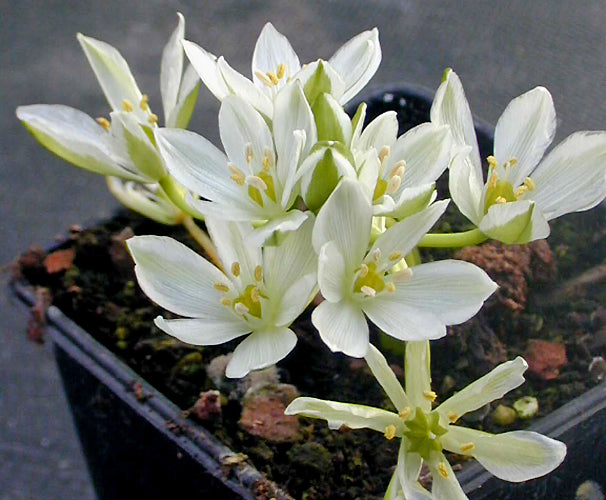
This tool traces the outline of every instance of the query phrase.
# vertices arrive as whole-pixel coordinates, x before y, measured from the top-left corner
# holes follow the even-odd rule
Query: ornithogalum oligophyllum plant
[[[474,457],[495,476],[511,481],[521,481],[549,473],[563,460],[566,449],[562,443],[532,432],[519,431],[493,435],[455,425],[461,416],[482,407],[522,384],[526,363],[521,357],[503,364],[438,405],[430,384],[430,340],[445,336],[447,326],[461,323],[472,317],[497,287],[483,270],[470,263],[453,260],[422,263],[417,247],[460,247],[495,239],[507,244],[527,242],[549,236],[548,220],[569,212],[590,209],[606,197],[606,132],[578,132],[542,158],[555,133],[555,113],[549,92],[540,86],[511,101],[496,126],[494,155],[487,158],[488,172],[484,175],[469,108],[458,76],[448,69],[437,92],[429,121],[398,137],[397,116],[387,111],[365,126],[366,106],[361,104],[352,119],[342,109],[373,76],[382,58],[377,29],[363,32],[343,45],[331,58],[302,65],[287,39],[268,23],[261,32],[252,57],[252,80],[234,70],[225,60],[184,39],[184,20],[179,14],[179,24],[162,53],[161,87],[166,127],[161,128],[120,54],[108,44],[80,35],[80,41],[112,109],[109,118],[94,119],[66,106],[35,105],[19,107],[16,115],[45,147],[77,166],[108,176],[111,191],[126,205],[158,221],[187,226],[213,262],[168,237],[136,236],[127,241],[141,289],[153,300],[182,319],[155,318],[155,325],[166,333],[193,345],[214,345],[241,338],[226,368],[227,377],[239,377],[281,361],[295,346],[298,338],[290,326],[311,303],[316,304],[311,320],[329,349],[364,359],[397,411],[305,397],[294,399],[286,412],[327,420],[331,427],[369,428],[401,441],[398,462],[385,498],[465,498],[443,451]],[[201,80],[221,102],[218,120],[222,149],[186,129]],[[438,198],[435,181],[448,169],[452,201],[476,228],[462,233],[429,233],[451,200]],[[405,346],[405,390],[381,354],[371,343],[367,320]],[[421,464],[426,463],[434,477],[431,493],[419,483]],[[210,238],[192,221],[204,219]],[[183,72],[185,54],[192,64]]]

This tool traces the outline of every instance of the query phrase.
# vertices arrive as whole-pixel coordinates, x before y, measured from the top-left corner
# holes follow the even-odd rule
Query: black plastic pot
[[[180,409],[143,380],[112,353],[52,306],[48,312],[48,333],[54,344],[56,357],[69,403],[96,490],[100,499],[143,498],[197,498],[220,499],[291,498],[267,481],[256,469],[239,460],[238,455],[219,442],[203,427],[182,417]],[[546,499],[573,498],[576,488],[586,480],[603,481],[606,476],[606,383],[603,383],[538,422],[532,429],[564,441],[568,446],[568,454],[564,463],[553,473],[543,478],[517,485],[497,480],[476,463],[464,468],[459,477],[467,494],[473,499]],[[397,110],[402,123],[427,121],[432,93],[416,86],[398,86],[367,94],[368,120],[389,109]],[[477,128],[482,157],[490,154],[493,136],[489,127],[481,123]],[[31,306],[34,302],[34,294],[27,284],[17,283],[13,286],[21,299]]]

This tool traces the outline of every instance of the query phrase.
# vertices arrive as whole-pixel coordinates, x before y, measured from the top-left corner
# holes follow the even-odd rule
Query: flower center
[[[275,186],[273,176],[275,169],[275,164],[273,152],[269,150],[265,150],[261,163],[261,167],[259,171],[252,175],[247,175],[233,163],[229,162],[227,166],[230,172],[230,177],[234,182],[240,186],[247,186],[247,193],[249,197],[263,208],[266,198],[276,203]],[[254,157],[252,144],[248,143],[245,146],[245,160],[251,166],[251,170],[254,171],[253,164]]]
[[[367,297],[373,297],[384,291],[391,292],[395,292],[397,283],[409,278],[412,274],[412,269],[408,268],[403,260],[403,256],[401,252],[393,252],[388,257],[387,270],[385,265],[379,266],[379,262],[381,259],[381,252],[378,248],[373,251],[371,262],[363,263],[360,268],[354,284],[354,293],[359,293]]]
[[[521,185],[515,190],[510,182],[506,179],[500,179],[498,171],[499,164],[494,156],[489,156],[487,160],[489,164],[488,176],[488,180],[486,184],[485,194],[484,213],[486,214],[491,206],[519,200],[524,194],[535,189],[535,185],[530,177],[526,177]],[[507,171],[512,168],[517,164],[517,158],[513,158],[501,165],[503,170],[507,176]]]
[[[439,424],[440,417],[437,412],[424,413],[420,407],[417,407],[414,418],[405,421],[406,430],[402,433],[408,438],[410,444],[408,451],[418,453],[425,460],[429,460],[431,453],[436,451],[440,452],[443,448],[440,437],[446,433],[447,429]]]
[[[269,299],[262,291],[263,285],[263,268],[259,264],[254,270],[254,278],[256,282],[245,287],[244,292],[232,299],[227,296],[222,297],[220,302],[223,306],[232,308],[238,314],[242,316],[246,319],[247,315],[260,319],[262,318],[262,310],[261,299]],[[214,289],[226,295],[231,292],[230,287],[224,283],[219,282],[214,284]],[[234,277],[239,277],[241,273],[240,262],[234,262],[231,266],[231,271]]]

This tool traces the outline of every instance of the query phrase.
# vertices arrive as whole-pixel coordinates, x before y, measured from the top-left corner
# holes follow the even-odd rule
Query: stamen
[[[497,196],[495,200],[495,203],[499,204],[503,204],[507,203],[507,199],[502,196]]]
[[[475,445],[473,442],[469,442],[467,443],[461,444],[460,447],[461,452],[465,453],[469,453],[475,449]]]
[[[536,188],[536,186],[534,182],[530,177],[526,177],[524,180],[523,184],[527,187],[529,191],[534,191]]]
[[[363,277],[367,276],[369,270],[367,265],[362,263],[361,268],[359,273],[359,277]]]
[[[518,187],[515,192],[514,194],[516,198],[517,199],[518,199],[524,194],[529,191],[529,188],[527,186],[523,185],[519,187]]]
[[[266,74],[259,70],[255,70],[254,74],[266,85],[270,87],[274,84],[272,82],[270,79]]]
[[[433,391],[429,390],[423,392],[423,396],[427,399],[432,402],[437,398],[437,394]]]
[[[262,163],[262,168],[265,173],[269,174],[271,170],[271,169],[274,165],[274,160],[272,152],[268,149],[264,150],[264,155]]]
[[[370,286],[364,285],[360,289],[363,294],[367,296],[372,297],[376,296],[376,290]]]
[[[410,407],[406,406],[408,407],[403,408],[398,414],[399,417],[403,419],[407,419],[410,414],[411,411]]]
[[[388,425],[385,430],[385,432],[384,434],[387,439],[390,440],[396,437],[396,427],[393,425]]]
[[[372,259],[376,262],[378,262],[380,260],[381,256],[381,252],[380,248],[376,248],[372,253]]]
[[[245,148],[245,158],[247,163],[249,163],[252,161],[253,157],[253,148],[252,143],[248,142],[250,143],[246,143]]]
[[[496,173],[497,172],[493,172],[490,177],[488,183],[489,187],[494,189],[497,185],[498,177]]]
[[[489,166],[490,169],[496,169],[498,166],[498,162],[496,158],[493,156],[491,155],[487,157],[487,159]]]
[[[222,283],[215,283],[213,286],[214,289],[221,292],[225,293],[229,292],[229,287],[226,285]]]
[[[244,305],[243,303],[239,302],[236,305],[235,303],[234,309],[238,314],[243,315],[249,313],[249,308]]]
[[[268,187],[264,180],[260,177],[253,175],[252,176],[248,176],[244,179],[248,185],[253,187],[260,191],[265,191],[269,188]]]
[[[405,160],[399,160],[391,171],[390,176],[399,176],[401,179],[404,175],[404,173],[407,165]]]
[[[256,303],[258,303],[260,300],[260,293],[258,289],[259,288],[253,287],[250,292],[250,296],[252,301]]]
[[[96,120],[96,122],[106,130],[109,131],[111,127],[110,123],[106,118],[102,117],[97,117]]]
[[[386,193],[388,194],[392,194],[396,192],[399,188],[401,184],[401,177],[396,175],[395,175],[391,177],[387,183],[386,189]]]
[[[236,167],[234,163],[229,162],[227,165],[231,173],[230,178],[239,185],[244,185],[246,180],[246,176],[245,175],[241,170]]]
[[[384,163],[383,162],[387,156],[388,157],[390,153],[390,147],[386,145],[384,146],[383,146],[379,152],[378,156],[380,163]]]
[[[458,419],[458,415],[453,412],[454,411],[449,411],[447,415],[448,419],[450,423],[455,423]]]
[[[133,112],[134,110],[134,108],[132,104],[129,100],[125,99],[121,101],[121,103],[123,110],[127,112]]]
[[[149,101],[149,97],[147,94],[143,94],[141,98],[140,105],[141,110],[146,111],[149,109],[149,104],[148,106]]]
[[[154,125],[158,123],[159,120],[157,115],[153,113],[151,113],[148,119],[148,123],[149,121],[150,125]]]
[[[231,300],[225,297],[220,300],[221,304],[225,306],[231,306]]]
[[[392,282],[388,282],[386,285],[386,290],[391,293],[394,293],[396,290],[396,285]]]
[[[279,83],[279,79],[275,73],[271,71],[270,71],[266,73],[267,76],[271,81],[274,85],[277,85]]]
[[[285,75],[286,69],[286,68],[285,64],[281,63],[280,63],[277,68],[277,78],[281,80]]]
[[[233,262],[231,266],[231,271],[233,276],[238,277],[240,276],[241,270],[239,262],[235,261],[237,262]]]
[[[518,159],[514,157],[512,157],[509,161],[509,163],[512,167],[516,165],[518,163]]]
[[[263,281],[263,269],[261,265],[257,265],[254,270],[254,274],[255,280],[259,282]]]
[[[437,467],[437,469],[440,475],[444,478],[448,478],[449,474],[448,468],[444,462],[440,462]]]
[[[389,255],[389,260],[393,262],[396,262],[402,259],[403,255],[401,252],[394,252]]]
[[[393,282],[401,282],[406,280],[413,276],[413,272],[411,268],[407,268],[390,274],[391,278],[392,278]]]

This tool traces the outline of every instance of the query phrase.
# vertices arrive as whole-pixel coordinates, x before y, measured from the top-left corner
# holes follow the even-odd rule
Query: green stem
[[[218,255],[214,245],[209,237],[194,221],[192,217],[185,215],[183,217],[182,224],[187,230],[191,236],[202,248],[213,263],[220,269],[223,269]]]
[[[420,252],[418,248],[419,247],[415,247],[409,254],[405,256],[405,260],[408,266],[411,267],[416,266],[422,263]]]
[[[183,212],[191,217],[201,220],[204,220],[204,216],[191,207],[185,200],[186,190],[181,186],[171,177],[168,175],[159,181],[160,186],[170,201]]]
[[[419,247],[448,248],[453,248],[477,245],[487,240],[488,236],[479,231],[476,227],[475,229],[458,233],[432,233],[426,234],[418,244]]]

